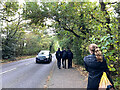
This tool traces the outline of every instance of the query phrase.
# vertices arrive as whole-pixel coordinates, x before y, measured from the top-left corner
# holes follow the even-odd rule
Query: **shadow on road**
[[[48,63],[50,62],[43,62],[41,63],[34,63],[37,64],[50,64],[52,62]]]

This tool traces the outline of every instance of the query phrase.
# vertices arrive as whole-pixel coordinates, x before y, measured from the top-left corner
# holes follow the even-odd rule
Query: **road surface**
[[[46,80],[49,75],[51,70],[52,70],[52,68],[55,64],[55,57],[53,54],[53,59],[52,59],[53,61],[49,64],[39,64],[35,63],[35,58],[31,58],[23,60],[21,60],[19,61],[6,64],[3,64],[2,67],[2,73],[1,71],[0,75],[2,75],[2,88],[43,88],[46,83]]]

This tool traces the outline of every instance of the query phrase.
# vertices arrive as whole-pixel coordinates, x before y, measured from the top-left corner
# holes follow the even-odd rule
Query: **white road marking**
[[[25,64],[26,65],[28,65],[32,63],[33,62]]]
[[[13,68],[13,69],[8,70],[0,73],[0,75],[14,70],[17,68]]]

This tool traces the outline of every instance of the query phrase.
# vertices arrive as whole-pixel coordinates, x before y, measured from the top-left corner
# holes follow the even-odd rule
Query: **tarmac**
[[[57,64],[56,62],[53,68],[49,77],[48,76],[47,84],[47,88],[84,88],[84,90],[87,86],[87,77],[83,76],[80,72],[81,71],[78,71],[75,67],[69,68],[71,69],[65,68],[67,69],[61,68],[60,70],[57,66]]]

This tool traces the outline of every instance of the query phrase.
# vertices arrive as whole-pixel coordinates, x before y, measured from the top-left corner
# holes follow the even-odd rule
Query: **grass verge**
[[[21,56],[17,57],[13,60],[9,59],[5,59],[1,60],[0,61],[2,64],[13,62],[25,59],[36,57],[36,55],[32,55],[30,56]]]

